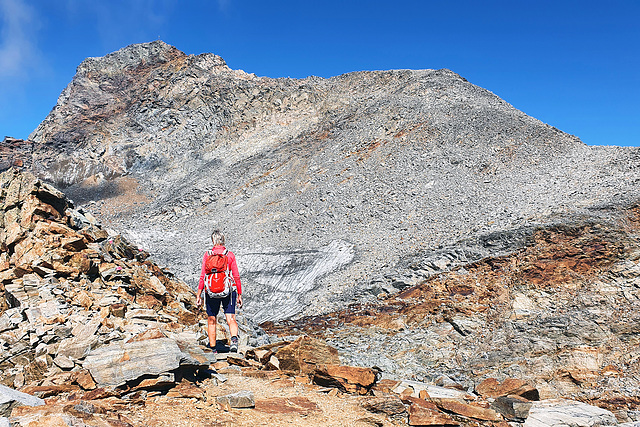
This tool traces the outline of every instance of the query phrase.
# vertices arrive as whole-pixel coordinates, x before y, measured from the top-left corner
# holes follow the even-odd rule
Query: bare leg
[[[230,332],[231,336],[238,336],[238,325],[236,320],[236,316],[235,314],[225,313],[226,320],[229,327]]]
[[[216,327],[216,317],[214,316],[208,316],[208,326],[207,330],[209,339],[209,341],[211,348],[215,348],[216,346],[216,338],[217,340],[216,332],[217,334]],[[237,324],[236,326],[236,332],[237,330]]]

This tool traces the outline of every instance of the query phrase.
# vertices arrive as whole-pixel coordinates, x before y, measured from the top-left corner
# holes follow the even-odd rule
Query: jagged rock
[[[601,426],[614,425],[618,425],[616,418],[610,411],[576,401],[561,399],[550,399],[533,403],[528,416],[524,424],[525,427],[582,426],[592,426],[597,425]]]
[[[508,396],[510,395],[519,396],[532,401],[539,400],[539,393],[537,389],[526,383],[526,381],[510,378],[505,379],[501,384],[494,378],[488,378],[476,386],[476,392],[486,398],[496,398],[502,396]]]
[[[441,387],[426,383],[416,381],[402,380],[397,383],[391,390],[398,394],[407,394],[413,397],[420,398],[449,399],[465,399],[469,397],[468,393],[455,389]]]
[[[503,415],[506,418],[510,420],[522,422],[527,418],[533,403],[521,397],[503,396],[498,396],[491,405],[491,408]]]
[[[6,417],[10,415],[13,408],[24,405],[29,406],[37,406],[45,404],[44,400],[26,393],[14,390],[1,384],[0,385],[0,417]]]
[[[367,394],[376,382],[377,378],[377,372],[371,368],[367,368],[338,365],[323,365],[315,367],[312,377],[315,384],[332,387],[336,387],[343,391],[360,394]]]

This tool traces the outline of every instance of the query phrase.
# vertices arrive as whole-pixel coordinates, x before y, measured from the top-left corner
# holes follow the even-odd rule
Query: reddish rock
[[[383,393],[391,393],[399,384],[400,386],[401,381],[386,379],[382,379],[371,388],[375,391]]]
[[[78,385],[70,384],[51,384],[53,385],[39,386],[27,385],[21,388],[19,391],[36,396],[41,398],[45,398],[67,392],[80,391],[80,387]]]
[[[166,334],[160,330],[156,328],[150,328],[141,333],[138,334],[129,339],[126,343],[131,343],[133,342],[149,340],[162,338],[166,338]]]
[[[339,365],[338,351],[324,342],[304,335],[293,342],[282,347],[276,351],[275,356],[279,362],[279,369],[296,373],[301,373],[308,374],[313,373],[317,366],[324,365]]]
[[[408,424],[411,426],[453,426],[459,426],[460,424],[456,422],[449,416],[439,411],[436,407],[430,408],[415,404],[412,404],[409,408],[409,419]]]
[[[116,304],[112,304],[109,308],[110,312],[110,316],[111,315],[115,317],[124,318],[126,313],[126,308],[128,307],[124,304],[118,303]]]
[[[366,368],[338,365],[324,365],[316,368],[313,374],[313,382],[319,385],[331,387],[336,387],[343,391],[351,393],[367,394],[375,383],[377,378],[377,372],[370,368]]]
[[[168,391],[167,397],[190,398],[194,398],[201,399],[204,395],[204,390],[189,381],[183,380],[177,385]]]
[[[255,400],[255,410],[261,412],[271,414],[298,414],[302,416],[307,416],[313,413],[318,413],[323,412],[315,403],[304,397],[296,396],[287,398],[279,397],[274,397]]]
[[[96,383],[91,375],[88,370],[83,369],[79,371],[78,370],[75,377],[75,381],[82,389],[87,390],[94,390],[96,387]]]
[[[433,400],[437,407],[445,411],[450,412],[470,418],[486,421],[501,421],[502,417],[495,411],[491,409],[479,407],[471,404],[464,403],[454,399],[433,399]]]
[[[511,395],[524,397],[525,399],[539,401],[539,394],[537,389],[522,380],[510,378],[505,379],[501,384],[496,378],[488,378],[480,383],[476,388],[477,393],[486,398],[495,398],[501,396],[507,396]]]

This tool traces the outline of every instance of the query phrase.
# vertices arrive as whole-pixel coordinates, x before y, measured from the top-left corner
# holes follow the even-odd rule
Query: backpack
[[[215,253],[211,250],[207,251],[207,258],[205,261],[205,275],[204,282],[207,295],[212,298],[224,298],[230,294],[233,282],[232,274],[230,270],[228,255],[228,250],[226,249],[221,253]]]

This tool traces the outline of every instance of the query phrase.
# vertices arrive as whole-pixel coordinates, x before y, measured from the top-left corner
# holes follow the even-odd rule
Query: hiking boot
[[[231,343],[229,347],[229,352],[233,353],[237,353],[238,351],[238,338],[237,336],[233,336],[232,338],[231,336]]]
[[[213,347],[208,343],[207,342],[206,347],[211,350],[213,354],[217,354],[217,350],[215,346]]]

